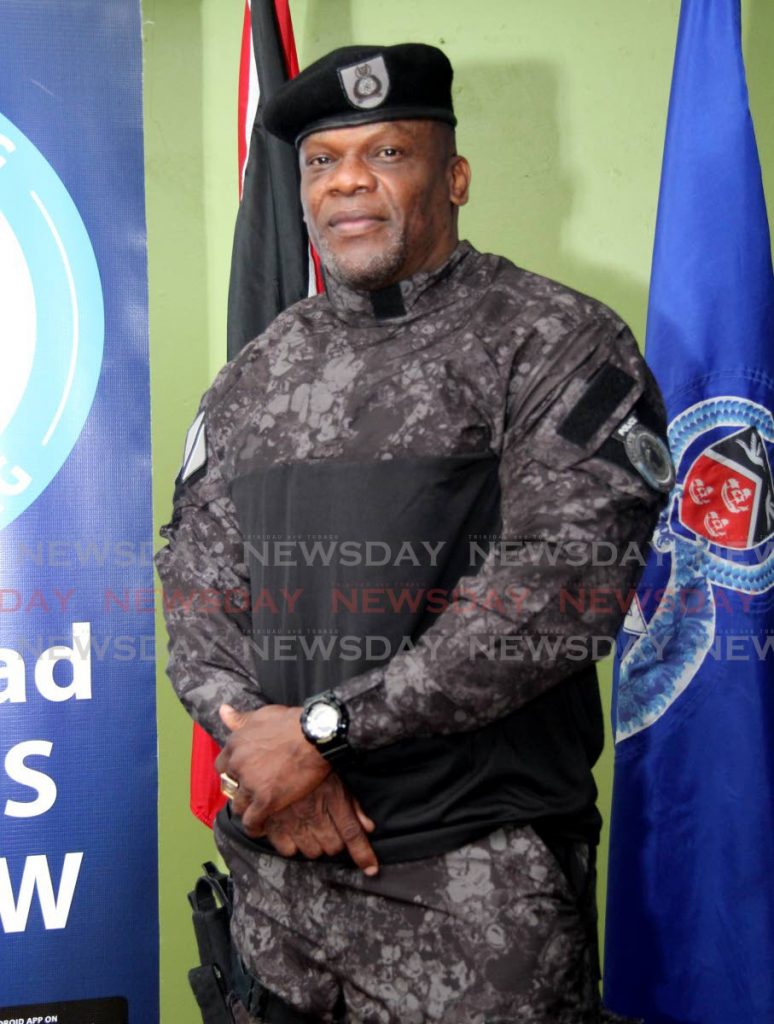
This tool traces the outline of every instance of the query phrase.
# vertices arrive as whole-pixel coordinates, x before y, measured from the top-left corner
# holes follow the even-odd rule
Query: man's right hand
[[[379,868],[378,861],[367,836],[376,826],[365,814],[356,799],[350,795],[337,775],[331,772],[313,792],[266,819],[262,831],[280,854],[289,857],[299,852],[308,858],[316,858],[324,854],[335,855],[346,848],[355,864],[369,876],[377,875]]]

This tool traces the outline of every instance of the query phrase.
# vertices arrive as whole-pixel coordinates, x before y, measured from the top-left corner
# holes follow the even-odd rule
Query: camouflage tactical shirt
[[[601,748],[601,717],[591,662],[607,652],[642,567],[644,550],[663,501],[657,456],[633,457],[623,435],[633,427],[648,439],[665,432],[658,391],[625,324],[600,303],[462,242],[441,269],[416,275],[380,292],[360,293],[331,280],[326,294],[296,303],[223,369],[206,395],[188,439],[165,548],[158,555],[170,641],[169,675],[188,711],[221,743],[226,737],[216,709],[225,702],[245,711],[268,701],[292,704],[331,686],[350,712],[350,741],[366,768],[346,779],[402,857],[438,852],[508,820],[582,820],[586,836],[595,794],[590,769]]]

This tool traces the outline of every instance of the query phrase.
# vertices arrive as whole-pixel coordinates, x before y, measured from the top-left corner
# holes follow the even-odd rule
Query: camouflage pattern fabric
[[[157,557],[170,639],[169,675],[184,706],[221,743],[226,737],[217,709],[224,701],[243,711],[266,703],[252,644],[250,611],[229,597],[249,590],[250,578],[232,485],[264,466],[309,460],[373,460],[491,454],[499,460],[502,536],[534,540],[552,555],[504,565],[493,551],[476,574],[458,581],[464,612],[442,611],[415,647],[334,687],[350,714],[350,741],[356,750],[372,751],[414,737],[469,733],[512,713],[582,667],[569,645],[616,634],[643,562],[593,559],[594,544],[606,541],[620,554],[630,543],[644,550],[664,499],[630,464],[609,457],[614,434],[626,418],[643,406],[663,425],[662,401],[627,328],[608,308],[462,242],[442,268],[399,282],[400,308],[378,311],[373,296],[330,281],[327,294],[293,305],[223,370],[201,403],[207,459],[179,480],[166,545]],[[271,989],[328,1022],[340,987],[345,991],[350,1021],[492,1024],[595,1024],[599,1018],[585,926],[574,894],[550,853],[528,827],[505,830],[436,858],[385,865],[375,880],[343,865],[286,860],[219,837],[236,882],[235,938],[249,965]],[[585,431],[564,429],[605,366],[623,374],[632,386],[600,403]],[[474,637],[557,639],[519,661],[470,656]],[[609,600],[562,603],[560,595],[608,594]]]
[[[337,686],[336,693],[349,710],[352,747],[371,749],[412,737],[470,731],[504,716],[579,668],[584,658],[570,655],[571,644],[588,644],[587,662],[594,657],[591,640],[615,636],[642,565],[636,558],[596,564],[593,545],[603,540],[623,553],[631,542],[645,549],[664,498],[630,466],[605,458],[604,445],[642,396],[657,419],[663,420],[662,400],[628,329],[610,310],[595,301],[461,242],[445,265],[399,282],[403,312],[382,320],[374,314],[373,295],[330,281],[327,294],[296,303],[224,368],[201,403],[207,437],[207,465],[177,486],[173,520],[162,532],[168,543],[157,556],[170,638],[169,674],[181,700],[195,719],[221,743],[227,735],[216,710],[224,701],[243,711],[265,703],[250,641],[250,613],[229,605],[229,596],[249,588],[249,574],[230,487],[260,466],[308,460],[375,460],[491,453],[500,458],[502,536],[534,540],[553,554],[503,566],[494,552],[477,574],[458,581],[465,614],[442,612],[417,646]],[[630,377],[632,388],[603,411],[590,434],[571,440],[560,429],[600,368],[610,365]],[[521,636],[557,639],[517,662],[470,655],[472,638]],[[580,595],[580,611],[561,601],[560,595]],[[608,599],[590,605],[583,595],[603,593]]]
[[[596,957],[586,938],[596,923],[580,910],[586,894],[573,889],[552,854],[530,827],[499,829],[488,837],[436,858],[385,866],[376,878],[368,878],[354,868],[284,859],[253,851],[215,835],[234,876],[237,891],[232,930],[246,966],[265,986],[312,1020],[332,1024],[338,999],[343,992],[348,1024],[596,1024],[600,1021]],[[580,866],[581,889],[594,885],[593,872],[588,869],[588,848],[578,843],[574,852]]]

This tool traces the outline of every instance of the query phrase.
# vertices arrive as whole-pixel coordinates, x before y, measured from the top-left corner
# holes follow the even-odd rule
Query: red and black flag
[[[264,104],[285,81],[299,73],[288,0],[247,0],[240,66],[239,99],[239,178],[241,199],[235,227],[228,305],[228,358],[232,358],[246,343],[261,333],[282,310],[317,289],[300,203],[298,159],[293,147],[266,132],[261,121]]]
[[[249,341],[261,333],[284,308],[321,288],[310,252],[299,199],[299,170],[294,147],[266,133],[262,123],[262,107],[282,83],[299,73],[288,0],[246,0],[240,63],[238,117],[238,149],[240,204],[235,227],[228,304],[227,353],[230,359]],[[225,801],[213,763],[221,748],[200,727],[194,726],[191,771],[191,811],[209,826]]]

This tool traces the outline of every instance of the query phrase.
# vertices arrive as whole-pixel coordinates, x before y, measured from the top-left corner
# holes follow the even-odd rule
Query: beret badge
[[[375,56],[365,63],[361,62],[338,69],[339,77],[348,102],[357,109],[372,109],[379,106],[387,99],[390,83],[386,65],[382,56]]]

